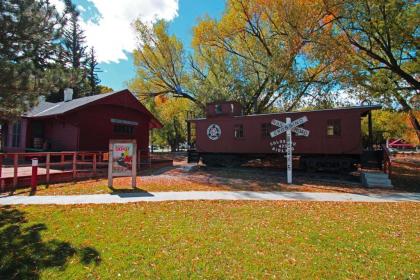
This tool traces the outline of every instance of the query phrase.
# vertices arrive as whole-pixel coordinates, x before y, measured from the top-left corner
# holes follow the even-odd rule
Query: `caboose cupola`
[[[233,101],[218,101],[216,102],[208,103],[206,107],[206,117],[231,116],[241,116],[242,114],[242,107],[240,103]]]

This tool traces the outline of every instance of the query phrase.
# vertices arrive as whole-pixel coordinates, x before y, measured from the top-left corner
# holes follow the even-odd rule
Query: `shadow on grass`
[[[124,188],[120,188],[108,187],[111,191],[110,195],[114,195],[131,194],[138,194],[146,196],[148,196],[148,193],[151,197],[153,195],[149,194],[146,190],[141,189],[137,187]]]
[[[29,224],[25,217],[24,212],[18,210],[10,206],[0,207],[0,279],[39,279],[42,270],[50,268],[58,268],[64,271],[70,258],[76,255],[82,264],[86,265],[90,264],[99,265],[101,260],[99,252],[93,248],[89,247],[78,248],[73,246],[69,243],[54,239],[46,241],[42,241],[41,232],[47,230],[46,224]]]

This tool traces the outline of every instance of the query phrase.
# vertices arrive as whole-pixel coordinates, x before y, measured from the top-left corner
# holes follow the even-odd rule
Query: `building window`
[[[21,122],[19,121],[15,121],[17,122],[13,123],[12,130],[12,147],[20,147],[21,137]]]
[[[270,138],[271,126],[271,124],[269,123],[265,123],[261,124],[261,138],[267,139],[265,138]]]
[[[117,134],[131,136],[134,134],[134,127],[132,126],[127,125],[123,125],[117,124],[119,125],[114,125],[114,126],[113,130],[115,134]]]
[[[218,114],[222,113],[223,112],[222,109],[222,105],[220,104],[216,104],[215,107],[215,113]]]
[[[238,139],[244,137],[244,133],[243,126],[242,124],[240,125],[235,125],[234,128],[234,137]]]
[[[341,121],[338,119],[334,119],[336,120],[328,120],[327,123],[327,135],[330,136],[340,136],[341,134]]]

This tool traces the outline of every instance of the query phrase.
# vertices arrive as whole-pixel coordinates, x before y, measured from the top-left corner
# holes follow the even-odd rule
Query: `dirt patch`
[[[392,172],[391,179],[395,189],[401,191],[420,192],[420,162],[419,158],[405,157],[403,158],[398,158],[393,161],[392,166]]]
[[[189,165],[184,161],[176,161],[175,166],[141,171],[137,179],[137,188],[131,188],[131,178],[115,178],[113,189],[107,188],[107,179],[86,180],[78,182],[58,184],[38,187],[37,195],[67,195],[113,193],[173,191],[283,191],[314,192],[334,192],[363,194],[370,193],[388,193],[408,191],[419,191],[420,171],[418,166],[414,167],[409,164],[395,162],[392,180],[396,187],[392,189],[368,189],[361,186],[358,173],[343,174],[321,173],[308,173],[296,170],[293,175],[293,185],[286,185],[285,170],[281,169],[248,167],[234,168],[219,168]],[[27,195],[31,190],[28,189],[18,190],[15,194]]]

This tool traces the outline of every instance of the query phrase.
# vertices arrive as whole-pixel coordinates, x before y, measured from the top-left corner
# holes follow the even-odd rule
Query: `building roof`
[[[372,110],[380,109],[383,107],[380,105],[360,105],[362,106],[357,106],[343,107],[328,109],[311,110],[305,111],[281,112],[273,113],[254,114],[235,116],[233,116],[233,118],[237,118],[252,117],[276,115],[285,114],[297,114],[315,112],[331,111],[348,110],[361,110],[363,115]],[[208,118],[197,118],[188,120],[189,121],[194,121],[205,120]]]
[[[103,99],[110,96],[122,91],[115,91],[109,93],[90,96],[74,99],[70,101],[64,102],[64,101],[56,103],[41,101],[38,105],[34,107],[29,111],[24,114],[25,117],[44,117],[62,114],[83,106],[98,100]]]
[[[140,102],[129,90],[126,89],[124,90],[90,96],[74,99],[70,101],[64,101],[56,103],[41,101],[38,105],[34,107],[23,115],[23,117],[30,118],[41,118],[50,117],[67,113],[80,108],[87,105],[114,95],[122,93],[127,93],[132,95],[137,100],[139,105],[143,110],[147,114],[151,117],[151,128],[159,128],[163,126]]]

